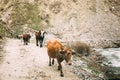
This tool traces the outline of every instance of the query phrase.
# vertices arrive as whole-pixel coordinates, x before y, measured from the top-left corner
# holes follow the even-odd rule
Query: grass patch
[[[34,26],[33,25],[32,29],[37,30],[41,29],[40,28],[40,26],[36,26],[38,25]]]

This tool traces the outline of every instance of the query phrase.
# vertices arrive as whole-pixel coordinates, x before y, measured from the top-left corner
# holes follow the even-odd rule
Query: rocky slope
[[[27,30],[23,30],[27,27],[32,28],[37,30],[41,28],[41,25],[43,29],[44,28],[48,29],[48,31],[54,33],[65,41],[81,41],[86,42],[92,46],[95,47],[101,47],[105,48],[110,47],[119,47],[120,41],[120,31],[119,33],[120,27],[120,4],[119,0],[83,0],[57,0],[10,0],[0,0],[1,6],[0,4],[0,9],[1,27],[4,27],[6,31],[6,26],[11,29],[13,30],[11,31],[8,29],[10,32],[11,33],[17,34],[21,33]]]
[[[16,36],[16,34],[20,34],[24,32],[31,32],[35,30],[40,30],[38,29],[44,28],[49,33],[47,39],[51,39],[51,35],[54,37],[59,38],[64,42],[68,42],[69,46],[73,44],[71,43],[78,42],[85,42],[89,44],[91,46],[97,48],[98,48],[120,47],[120,20],[120,1],[118,0],[0,0],[0,37],[5,36]],[[114,61],[112,57],[113,62],[110,63],[117,63],[119,62],[119,57],[116,58],[116,56],[119,56],[119,48],[118,51],[114,50],[112,51],[108,49],[104,49],[108,52],[104,52],[104,50],[101,50],[99,52],[106,56],[111,60],[111,56],[118,59]],[[89,61],[93,61],[99,59],[98,55],[96,55],[92,54],[92,56]],[[109,71],[104,71],[104,68],[103,71],[112,74],[108,76],[114,75]],[[79,71],[75,71],[75,73],[79,75],[82,73],[77,73]],[[116,72],[117,68],[115,71],[115,75],[117,73]],[[92,65],[95,67],[94,64],[89,64]],[[78,62],[77,65],[79,66]],[[112,54],[109,53],[113,52],[112,53]],[[98,63],[100,62],[95,62]],[[119,65],[118,68],[119,70]]]

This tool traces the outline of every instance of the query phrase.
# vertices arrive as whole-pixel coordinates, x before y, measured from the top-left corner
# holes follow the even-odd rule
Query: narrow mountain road
[[[62,63],[63,67],[64,75],[65,75],[64,77],[60,77],[60,73],[57,69],[57,61],[55,61],[55,65],[51,66],[52,67],[48,66],[48,58],[47,51],[45,47],[41,48],[36,46],[34,41],[33,41],[27,45],[24,45],[22,41],[21,40],[13,39],[8,39],[7,38],[6,43],[3,49],[4,52],[2,53],[4,54],[2,62],[0,64],[0,80],[82,80],[80,79],[76,76],[76,75],[71,72],[70,71],[64,63]]]

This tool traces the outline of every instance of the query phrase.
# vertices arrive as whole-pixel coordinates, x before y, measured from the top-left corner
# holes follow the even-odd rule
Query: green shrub
[[[9,1],[10,0],[4,0],[4,2],[6,5]]]
[[[39,17],[39,10],[37,5],[34,5],[26,2],[23,4],[18,3],[20,2],[16,2],[13,9],[13,13],[11,15],[12,21],[13,19],[12,23],[13,25],[11,26],[21,25],[28,24],[32,24],[39,25],[41,20]]]
[[[0,24],[0,36],[5,36],[6,32],[5,28]]]
[[[34,27],[30,27],[35,30],[39,30],[40,28],[40,26],[32,26]]]

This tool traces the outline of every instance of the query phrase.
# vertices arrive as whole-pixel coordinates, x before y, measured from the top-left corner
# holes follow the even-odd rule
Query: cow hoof
[[[48,65],[51,66],[51,64]]]
[[[42,45],[39,46],[42,47]]]
[[[52,65],[54,65],[54,62],[52,62]]]
[[[52,65],[54,65],[54,58],[52,61]]]
[[[62,77],[64,77],[64,74],[59,75]]]

